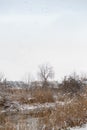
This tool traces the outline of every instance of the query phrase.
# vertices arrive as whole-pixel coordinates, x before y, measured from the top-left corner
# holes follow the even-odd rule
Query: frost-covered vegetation
[[[47,80],[52,77],[53,73],[53,72],[52,68],[47,68],[49,67],[45,66],[46,67],[45,69],[40,67],[39,75],[41,76],[41,80],[39,81],[34,81],[28,84],[28,83],[21,82],[22,87],[18,87],[14,85],[12,86],[13,83],[15,84],[15,82],[12,82],[11,83],[5,80],[1,80],[0,83],[0,130],[66,130],[77,127],[83,127],[87,122],[87,90],[86,77],[80,77],[75,74],[70,76],[64,77],[64,78],[61,83],[55,82],[57,81],[53,81]]]

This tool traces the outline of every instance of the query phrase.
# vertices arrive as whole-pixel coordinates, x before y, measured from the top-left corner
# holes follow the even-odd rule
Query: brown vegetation
[[[45,89],[41,88],[43,89],[38,89],[33,92],[32,95],[34,98],[36,103],[43,103],[50,102],[54,102],[53,94],[52,93],[50,89]]]
[[[19,130],[22,130],[22,128],[25,130],[26,128],[29,129],[30,127],[31,126],[27,127],[27,125],[22,126],[22,125],[24,122],[24,120],[26,125],[26,120],[24,119],[31,118],[36,118],[40,119],[39,122],[40,128],[39,126],[38,130],[42,130],[43,125],[44,126],[44,130],[52,130],[53,127],[54,129],[55,130],[62,129],[62,128],[66,130],[67,128],[72,127],[79,126],[83,126],[86,122],[87,124],[87,89],[85,85],[80,78],[70,76],[67,78],[65,78],[59,86],[60,87],[55,89],[47,86],[43,87],[44,86],[40,87],[40,86],[36,88],[20,89],[8,88],[4,88],[4,91],[1,91],[0,98],[0,125],[2,126],[0,129],[1,130],[5,130],[3,129],[10,130],[16,130],[17,128],[15,125],[17,126],[17,122],[19,125]],[[15,111],[15,115],[14,116],[14,112],[13,111],[9,111],[10,106],[14,106],[12,107],[11,108],[15,110],[17,106],[17,102],[18,103],[18,107],[20,107],[24,105],[34,106],[35,105],[39,106],[40,105],[45,106],[41,108],[41,106],[35,109],[29,111],[21,114],[22,113],[18,110],[21,108],[16,109],[19,111]],[[45,107],[46,102],[48,104],[54,103],[52,104],[55,104],[54,107]],[[12,119],[16,116],[17,118],[16,124],[13,119],[13,123],[12,120]],[[7,112],[2,112],[3,110],[7,110]],[[20,119],[18,117],[20,114]],[[21,121],[19,120],[21,120],[22,123],[19,123]],[[1,90],[3,89],[1,86]],[[16,101],[16,105],[15,103]]]

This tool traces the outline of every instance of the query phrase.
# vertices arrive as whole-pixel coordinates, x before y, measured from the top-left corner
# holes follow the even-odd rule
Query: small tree
[[[54,77],[54,74],[53,67],[47,64],[43,64],[39,66],[39,70],[38,74],[40,79],[41,79],[43,86],[44,87],[46,87],[48,85],[48,81]]]

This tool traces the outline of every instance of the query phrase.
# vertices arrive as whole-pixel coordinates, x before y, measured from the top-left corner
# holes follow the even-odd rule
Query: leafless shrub
[[[79,77],[80,76],[74,75],[72,75],[68,77],[65,76],[64,79],[60,85],[60,89],[65,93],[68,94],[66,93],[75,94],[77,93],[81,91],[79,90],[82,90],[84,84],[83,83]]]

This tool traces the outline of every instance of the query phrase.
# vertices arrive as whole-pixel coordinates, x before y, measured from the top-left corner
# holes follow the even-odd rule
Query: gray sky
[[[48,63],[49,63],[54,67],[55,75],[55,79],[58,79],[62,77],[67,74],[69,74],[75,71],[78,73],[83,73],[83,72],[87,73],[87,62],[86,58],[87,54],[87,0],[32,0],[0,0],[0,72],[4,72],[8,80],[21,80],[24,74],[28,72],[32,73],[35,78],[37,73],[39,64]]]

